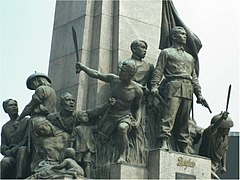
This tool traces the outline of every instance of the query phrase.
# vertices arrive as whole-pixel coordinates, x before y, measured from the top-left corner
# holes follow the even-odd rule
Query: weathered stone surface
[[[112,164],[110,168],[110,179],[146,179],[147,177],[147,169],[145,167],[141,166],[134,165],[128,164]]]
[[[75,50],[72,37],[72,32],[71,28],[73,25],[77,33],[80,61],[84,64],[105,73],[113,72],[117,74],[117,68],[118,62],[131,57],[130,43],[136,39],[141,39],[146,41],[149,45],[147,52],[146,60],[154,64],[159,53],[158,47],[160,31],[161,7],[161,1],[124,1],[57,1],[51,50],[49,69],[49,75],[57,92],[62,92],[67,89],[72,93],[78,95],[77,108],[81,103],[83,107],[93,107],[97,104],[103,103],[106,99],[102,92],[103,89],[107,91],[103,84],[98,81],[87,78],[86,74],[80,72],[80,76],[75,74],[74,69],[76,59]],[[83,91],[87,91],[87,96]]]
[[[148,178],[151,179],[176,179],[177,175],[179,178],[182,175],[186,177],[189,176],[193,177],[194,176],[198,179],[211,179],[211,163],[210,159],[199,156],[193,155],[187,155],[182,153],[174,152],[169,152],[161,150],[154,150],[149,152],[148,167],[149,171],[148,174]]]
[[[160,1],[147,0],[133,1],[126,0],[123,0],[119,1],[119,14],[122,16],[127,17],[136,21],[142,22],[148,24],[159,27],[161,20],[161,10],[162,2]]]
[[[91,11],[93,10],[93,1],[57,1],[56,5],[54,23],[54,28],[56,28],[63,25],[68,23],[80,17],[87,15],[91,15]]]

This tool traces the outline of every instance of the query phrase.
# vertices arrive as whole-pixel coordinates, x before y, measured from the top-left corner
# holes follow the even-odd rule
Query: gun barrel
[[[210,113],[212,113],[212,112],[209,106],[207,107]]]
[[[227,99],[226,110],[227,112],[228,110],[229,103],[231,91],[231,83],[229,86]]]

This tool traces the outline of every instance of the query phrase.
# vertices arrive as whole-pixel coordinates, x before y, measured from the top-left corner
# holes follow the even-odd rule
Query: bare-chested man
[[[100,133],[105,137],[109,137],[115,130],[118,133],[117,140],[119,156],[117,162],[122,163],[126,162],[125,152],[128,144],[128,133],[132,127],[136,127],[140,124],[141,116],[141,111],[140,107],[143,94],[142,90],[132,79],[136,72],[136,68],[135,64],[128,62],[124,62],[122,65],[118,76],[114,74],[105,74],[89,68],[77,62],[76,67],[76,72],[80,73],[81,69],[91,77],[101,80],[110,84],[112,97],[116,99],[116,103],[111,107],[107,113],[103,126],[99,128]]]

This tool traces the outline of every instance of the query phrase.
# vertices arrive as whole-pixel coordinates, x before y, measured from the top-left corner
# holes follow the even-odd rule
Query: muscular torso
[[[114,97],[117,101],[115,105],[111,108],[111,111],[115,111],[119,112],[124,111],[128,111],[130,112],[133,102],[137,95],[136,93],[136,89],[138,88],[135,84],[131,83],[128,87],[125,87],[120,80],[116,79],[112,81],[110,85],[111,85],[111,91],[112,97]]]

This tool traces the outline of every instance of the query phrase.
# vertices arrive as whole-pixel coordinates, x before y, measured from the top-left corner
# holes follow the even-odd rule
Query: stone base
[[[110,179],[146,179],[147,177],[147,169],[145,167],[137,165],[127,164],[112,164],[110,168]]]
[[[170,152],[158,149],[157,150],[153,150],[149,152],[148,163],[148,178],[151,179],[211,179],[211,163],[210,159],[195,155],[187,155],[183,153],[175,152]]]

